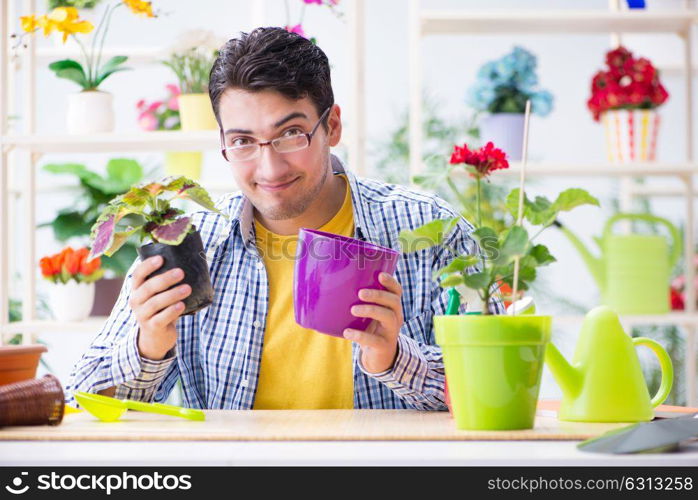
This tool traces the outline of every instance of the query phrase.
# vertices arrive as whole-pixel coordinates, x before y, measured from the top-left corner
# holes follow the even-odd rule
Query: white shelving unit
[[[555,35],[595,33],[609,33],[612,45],[619,45],[622,34],[634,33],[663,34],[676,34],[683,43],[683,66],[675,71],[682,76],[685,84],[686,140],[685,162],[677,164],[656,163],[621,165],[566,163],[528,163],[527,176],[580,176],[621,178],[621,209],[629,210],[634,196],[682,197],[685,201],[685,274],[687,283],[693,283],[695,274],[692,264],[694,256],[694,199],[696,195],[694,177],[698,172],[693,153],[693,94],[692,29],[698,18],[691,1],[685,1],[683,9],[667,11],[620,11],[620,0],[609,0],[609,10],[584,11],[580,10],[548,11],[533,10],[487,12],[430,10],[421,9],[419,0],[410,0],[409,24],[410,98],[410,175],[414,175],[424,172],[422,120],[422,85],[423,75],[421,42],[424,36],[457,35],[511,35],[526,34]],[[686,287],[686,311],[656,316],[626,316],[621,319],[626,326],[669,324],[682,325],[686,332],[686,390],[688,404],[695,406],[698,402],[698,389],[696,385],[696,349],[698,322],[694,287]],[[632,179],[638,177],[675,177],[682,183],[678,188],[655,187],[651,184],[635,185]],[[582,320],[579,316],[555,317],[556,324],[573,324]],[[515,164],[497,175],[519,176],[520,166]]]
[[[36,290],[37,266],[35,230],[25,231],[23,281],[23,321],[9,324],[10,270],[10,242],[14,239],[10,229],[20,221],[27,229],[36,227],[35,206],[38,195],[45,196],[70,189],[63,185],[38,187],[36,183],[36,168],[43,154],[121,153],[156,152],[191,150],[217,151],[219,147],[218,131],[185,132],[177,131],[142,132],[137,131],[81,136],[62,134],[36,134],[36,67],[56,58],[70,57],[72,48],[36,47],[34,40],[29,40],[29,46],[19,60],[12,60],[9,45],[9,34],[18,30],[18,13],[10,11],[15,3],[0,0],[0,236],[0,338],[0,345],[14,333],[24,333],[23,342],[28,344],[42,331],[70,331],[95,333],[106,318],[96,317],[79,323],[37,320],[36,315]],[[363,26],[364,0],[353,0],[344,7],[347,12],[352,81],[349,108],[352,114],[351,124],[345,125],[342,144],[347,149],[352,168],[359,173],[364,173],[365,139],[365,115],[363,55],[365,51]],[[161,60],[162,51],[161,47],[105,47],[104,55],[126,54],[136,64],[154,64]],[[9,134],[8,117],[16,112],[16,92],[14,80],[18,70],[26,73],[22,114],[24,127],[21,133]],[[266,25],[267,0],[253,0],[251,26]],[[233,192],[236,188],[231,180],[204,186],[216,193]],[[12,172],[21,164],[27,171],[26,178],[20,183],[13,180]],[[33,12],[37,10],[37,0],[23,0],[22,12]],[[10,207],[20,197],[24,208],[20,213],[11,212]],[[18,162],[17,153],[27,153],[28,162]]]

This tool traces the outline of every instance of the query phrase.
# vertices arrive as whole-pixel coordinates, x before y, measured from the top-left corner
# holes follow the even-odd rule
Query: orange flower
[[[101,268],[101,259],[98,257],[88,261],[86,260],[81,264],[80,271],[82,275],[88,276],[92,274],[96,271]]]
[[[60,269],[53,266],[51,259],[51,257],[43,257],[40,261],[40,266],[42,274],[44,277],[48,278],[60,272]]]
[[[80,250],[76,251],[72,251],[70,248],[71,252],[67,253],[65,257],[64,263],[64,267],[67,273],[72,276],[77,274],[79,272],[80,266],[81,261]]]

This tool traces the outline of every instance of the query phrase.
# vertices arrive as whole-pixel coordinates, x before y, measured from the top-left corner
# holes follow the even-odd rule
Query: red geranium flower
[[[492,142],[488,142],[484,147],[476,150],[470,150],[466,143],[461,147],[455,144],[450,161],[451,164],[464,164],[469,166],[468,170],[471,176],[481,178],[487,177],[494,170],[509,168],[509,164],[505,153],[500,149],[496,148]]]

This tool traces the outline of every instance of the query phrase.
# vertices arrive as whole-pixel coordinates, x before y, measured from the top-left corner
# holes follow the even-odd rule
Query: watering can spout
[[[554,223],[565,235],[580,254],[583,260],[587,266],[593,278],[601,289],[603,289],[605,281],[604,268],[601,257],[595,257],[581,240],[570,230],[564,225],[557,221]]]
[[[574,398],[580,392],[582,381],[582,376],[581,372],[569,363],[551,341],[546,345],[545,361],[557,383],[560,387],[565,397],[569,397]]]

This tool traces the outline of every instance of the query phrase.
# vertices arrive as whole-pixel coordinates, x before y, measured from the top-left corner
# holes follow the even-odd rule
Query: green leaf
[[[460,274],[454,274],[445,278],[439,283],[442,288],[447,288],[457,286],[463,284],[464,282],[463,276]]]
[[[529,252],[529,255],[534,258],[539,266],[546,265],[556,261],[555,257],[550,254],[548,248],[544,245],[538,244],[533,246]]]
[[[497,234],[492,228],[486,227],[482,227],[475,230],[472,234],[480,247],[481,251],[487,260],[495,259],[499,254],[499,242]]]
[[[106,168],[107,172],[107,179],[111,180],[122,185],[129,186],[129,187],[139,182],[143,176],[143,170],[139,162],[133,159],[119,158],[114,158],[109,161]]]
[[[90,88],[84,69],[80,63],[71,59],[66,59],[64,60],[56,61],[50,64],[49,65],[49,69],[55,72],[57,77],[67,79],[73,81],[79,85],[84,89]]]
[[[94,83],[94,87],[98,87],[107,77],[114,73],[120,71],[129,70],[132,68],[120,67],[128,58],[127,56],[114,56],[108,61],[100,68],[99,73]]]
[[[447,235],[457,223],[459,217],[445,219],[439,219],[432,221],[413,230],[404,230],[399,233],[399,241],[403,252],[408,253],[426,249],[442,243]]]
[[[51,225],[53,230],[54,236],[58,241],[63,242],[75,236],[82,236],[90,234],[90,225],[85,219],[82,213],[77,211],[71,211],[58,214],[52,222]]]
[[[473,255],[469,255],[467,256],[458,256],[451,262],[449,264],[434,272],[432,276],[434,280],[435,279],[444,274],[456,272],[462,272],[467,268],[476,265],[478,261],[478,257]]]
[[[489,274],[485,271],[464,276],[464,284],[469,288],[476,290],[486,290],[489,286],[490,282],[490,278]]]
[[[527,230],[520,226],[514,226],[503,233],[502,237],[503,241],[502,241],[499,254],[493,263],[498,266],[505,266],[515,258],[523,256],[529,243]]]
[[[213,201],[206,190],[198,184],[192,185],[185,185],[180,190],[178,196],[182,198],[191,200],[206,209],[222,215],[225,215],[217,209]]]
[[[584,189],[576,188],[571,188],[564,191],[558,195],[557,199],[553,202],[552,207],[556,213],[556,214],[562,211],[569,211],[577,207],[577,206],[586,205],[600,206],[598,199],[593,196]]]
[[[51,173],[60,174],[66,173],[73,174],[79,177],[84,173],[88,171],[84,164],[67,163],[62,164],[47,164],[43,166],[44,170]]]

